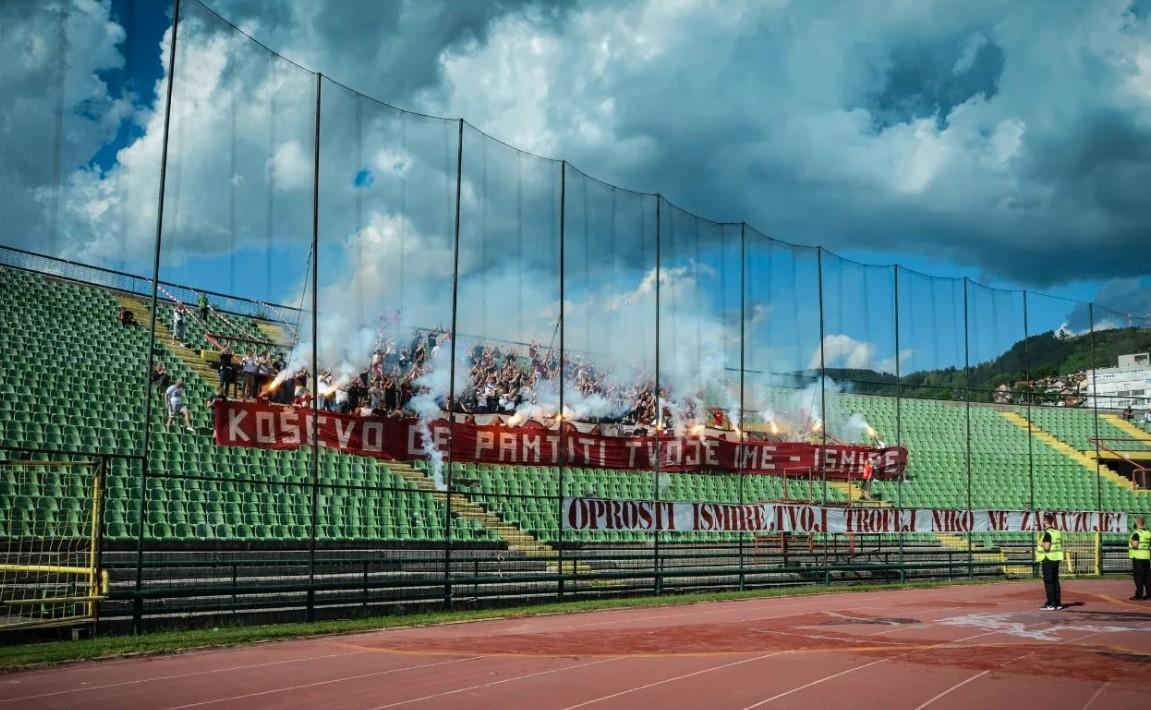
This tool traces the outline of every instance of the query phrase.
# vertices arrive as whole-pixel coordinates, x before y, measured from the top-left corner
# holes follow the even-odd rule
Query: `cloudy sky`
[[[497,2],[279,3],[212,0],[213,7],[277,50],[362,92],[414,110],[465,118],[481,129],[524,150],[567,159],[598,178],[646,192],[659,192],[696,214],[723,221],[744,220],[779,238],[855,254],[902,256],[951,262],[973,276],[1045,287],[1082,279],[1105,280],[1146,276],[1151,254],[1151,3],[1138,0],[1035,2],[696,2],[672,0],[566,3]]]
[[[177,59],[168,202],[170,276],[279,301],[298,288],[309,249],[314,79],[304,68],[332,78],[324,85],[322,222],[334,238],[323,248],[335,273],[373,249],[386,249],[388,263],[353,278],[357,309],[392,288],[402,274],[443,278],[454,193],[455,124],[401,114],[366,97],[428,115],[466,118],[464,227],[488,247],[460,251],[474,305],[496,289],[539,301],[538,313],[521,307],[518,318],[548,322],[554,288],[538,289],[555,252],[557,164],[516,154],[479,133],[540,156],[565,159],[591,177],[638,192],[659,194],[683,210],[721,222],[745,221],[763,234],[874,264],[902,263],[916,270],[1102,303],[1121,315],[1151,313],[1151,0],[801,2],[794,0],[377,1],[187,0]],[[18,50],[1,68],[0,153],[3,243],[146,272],[154,227],[169,21],[164,3],[145,0],[10,0],[0,4],[0,43]],[[633,235],[651,227],[649,205],[612,191],[613,218],[595,229],[623,286],[610,293],[588,284],[582,305],[616,303],[643,288],[647,247]],[[708,245],[664,276],[698,284],[714,276],[727,260],[723,239],[704,238]],[[860,346],[867,334],[843,330],[843,364],[890,362],[896,355],[890,345]],[[1046,326],[1086,327],[1085,309],[1055,299],[1034,306]],[[443,321],[447,300],[405,287],[400,291],[437,305],[422,319]],[[278,60],[213,17],[208,8],[294,63]],[[608,199],[578,180],[568,185],[598,206]],[[507,253],[527,254],[516,269],[507,267]],[[732,300],[713,287],[712,300]]]

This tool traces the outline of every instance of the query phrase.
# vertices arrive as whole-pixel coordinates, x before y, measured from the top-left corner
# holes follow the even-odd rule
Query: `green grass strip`
[[[4,672],[74,662],[137,656],[168,654],[195,649],[220,648],[269,641],[493,619],[516,618],[622,609],[678,606],[698,603],[861,592],[935,588],[951,586],[1013,583],[1000,578],[955,581],[924,581],[901,584],[854,585],[849,587],[788,587],[763,590],[589,600],[481,610],[424,612],[397,616],[377,616],[345,620],[259,625],[241,625],[150,633],[136,636],[103,636],[75,641],[57,641],[0,647],[0,672]],[[1019,582],[1036,583],[1032,580],[1015,580]]]

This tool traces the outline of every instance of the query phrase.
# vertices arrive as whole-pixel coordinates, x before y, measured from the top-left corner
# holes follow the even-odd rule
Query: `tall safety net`
[[[87,599],[104,595],[91,569],[110,573],[100,620],[138,630],[179,620],[316,619],[445,606],[790,584],[1032,574],[1034,541],[1030,530],[749,530],[710,513],[815,506],[882,518],[888,510],[1151,513],[1151,389],[1135,380],[1151,344],[1146,315],[857,260],[683,209],[695,197],[637,192],[593,177],[597,169],[519,150],[463,120],[423,115],[389,105],[274,52],[202,2],[181,0],[178,28],[162,36],[161,81],[131,84],[155,58],[129,46],[144,3],[27,3],[26,18],[1,5],[0,26],[18,18],[38,32],[46,62],[28,63],[23,96],[49,108],[35,115],[18,102],[0,104],[0,120],[19,140],[0,141],[0,175],[24,179],[0,208],[12,229],[0,251],[0,447],[30,464],[4,466],[0,519],[7,547],[6,611],[57,620],[90,613]],[[1068,574],[1126,570],[1125,533],[1088,534],[1068,533]],[[69,40],[81,28],[110,30],[124,26],[123,68]],[[98,80],[135,95],[141,112],[90,100]],[[79,477],[106,456],[101,496]],[[567,515],[593,499],[603,513],[595,524]],[[84,523],[92,509],[99,515],[95,534]]]
[[[443,293],[453,295],[452,311],[444,326],[452,338],[440,346],[427,376],[434,415],[451,411],[451,426],[472,424],[477,427],[474,447],[456,449],[463,455],[493,453],[487,466],[450,459],[442,482],[447,488],[451,530],[473,544],[507,546],[497,564],[476,562],[464,547],[453,573],[472,582],[456,589],[456,597],[488,598],[504,579],[523,577],[522,591],[529,596],[558,594],[558,580],[546,578],[558,574],[565,562],[561,542],[558,495],[561,475],[570,464],[572,404],[563,399],[565,379],[576,373],[561,357],[561,205],[563,197],[563,163],[515,149],[463,122],[457,262]],[[533,435],[513,434],[503,429],[535,427]]]
[[[312,306],[311,242],[317,87],[315,75],[264,48],[199,3],[182,3],[173,65],[166,179],[157,249],[159,258],[155,298],[132,299],[153,347],[148,355],[154,383],[140,409],[150,412],[144,444],[144,465],[131,485],[127,515],[130,542],[116,549],[116,574],[126,590],[153,589],[153,596],[108,604],[109,608],[137,619],[149,614],[191,616],[218,613],[222,600],[187,593],[189,589],[228,587],[244,604],[280,607],[284,618],[303,619],[313,559],[312,543],[320,529],[313,510],[312,453],[308,447],[282,451],[214,446],[215,401],[245,399],[279,406],[292,401],[299,371],[310,365],[302,357]],[[252,554],[250,541],[275,545],[275,554]],[[269,578],[294,578],[298,584],[270,589]],[[202,540],[218,540],[217,550],[206,551]]]
[[[656,385],[657,357],[656,329],[659,282],[658,262],[659,230],[662,208],[656,196],[621,189],[587,175],[565,163],[563,177],[562,321],[558,345],[564,371],[562,394],[565,406],[609,437],[627,429],[653,438],[659,425]],[[565,584],[565,593],[580,594],[608,590],[652,590],[653,580],[645,573],[658,535],[655,531],[609,531],[567,530],[560,528],[558,541],[572,572],[572,581]],[[566,465],[559,468],[558,498],[581,497],[651,500],[659,495],[659,473],[654,467],[633,471],[609,471],[598,465]],[[619,576],[601,581],[589,576],[613,571]]]

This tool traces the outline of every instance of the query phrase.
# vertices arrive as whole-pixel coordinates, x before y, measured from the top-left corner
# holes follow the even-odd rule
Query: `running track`
[[[1064,602],[1076,605],[1062,612],[1040,612],[1041,583],[821,595],[499,620],[328,637],[158,657],[92,663],[0,676],[0,708],[118,708],[453,708],[939,708],[1131,709],[1151,706],[1151,602],[1129,602],[1130,584],[1118,581],[1064,581]]]

